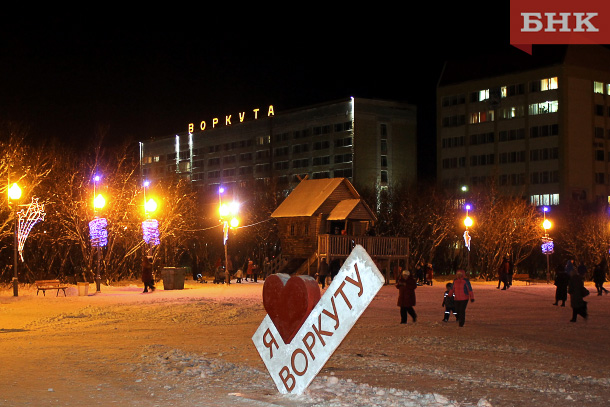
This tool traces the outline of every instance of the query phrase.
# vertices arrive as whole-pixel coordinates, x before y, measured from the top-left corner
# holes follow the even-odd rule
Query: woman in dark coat
[[[561,301],[561,306],[564,307],[567,299],[568,284],[570,279],[570,275],[566,272],[560,269],[557,269],[554,284],[556,286],[555,301],[552,305],[558,305],[558,302]]]
[[[417,316],[413,308],[416,304],[415,290],[417,287],[417,283],[413,275],[406,270],[404,270],[399,277],[396,286],[399,290],[399,294],[397,304],[400,308],[401,324],[407,324],[407,315],[411,315],[413,322],[416,322]]]
[[[595,266],[593,274],[593,279],[595,286],[597,290],[598,296],[601,296],[603,292],[608,295],[608,290],[603,287],[604,283],[606,280],[606,276],[608,268],[605,258],[603,258],[602,261]]]
[[[148,292],[148,288],[150,288],[151,292],[155,290],[152,265],[151,260],[148,256],[143,257],[142,270],[142,281],[144,284],[144,288],[143,293]]]
[[[587,302],[583,300],[585,296],[588,295],[588,291],[584,286],[583,277],[574,269],[570,277],[568,288],[568,292],[570,295],[570,304],[573,310],[573,314],[570,322],[576,322],[577,316],[580,315],[586,320],[588,315],[587,314]]]

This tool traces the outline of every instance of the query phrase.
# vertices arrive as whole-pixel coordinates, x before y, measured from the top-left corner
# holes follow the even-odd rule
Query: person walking
[[[403,270],[397,281],[396,286],[399,291],[397,304],[400,308],[401,324],[407,324],[408,314],[412,317],[413,322],[416,322],[417,316],[414,307],[416,303],[415,289],[417,288],[417,282],[414,277],[409,271]]]
[[[147,293],[150,287],[151,293],[155,290],[153,274],[152,258],[148,256],[144,256],[142,264],[142,281],[144,284],[144,288],[143,293]]]
[[[509,264],[508,260],[505,256],[498,270],[498,284],[497,289],[500,289],[500,285],[503,284],[503,286],[502,290],[506,290],[508,286],[507,281],[509,269]]]
[[[560,300],[561,302],[561,307],[565,307],[565,303],[567,299],[568,287],[570,277],[565,270],[557,269],[555,275],[554,285],[556,286],[555,301],[553,305],[557,306]]]
[[[318,268],[318,280],[321,285],[321,289],[325,289],[326,279],[328,275],[328,266],[326,258],[322,258],[320,262],[320,264]]]
[[[571,322],[576,322],[578,314],[579,315],[586,320],[588,316],[587,309],[587,302],[583,300],[589,293],[587,289],[585,288],[583,279],[576,269],[574,269],[570,278],[568,288],[568,292],[570,295],[570,304],[573,310]]]
[[[602,293],[608,294],[608,290],[603,287],[604,282],[606,281],[607,269],[608,269],[606,259],[604,258],[594,267],[593,276],[593,281],[594,281],[598,296],[602,296]]]
[[[454,295],[454,299],[457,315],[459,327],[463,327],[465,322],[465,313],[468,301],[474,302],[474,295],[470,281],[466,278],[463,270],[458,270],[456,273],[456,277],[448,294],[450,296]]]
[[[445,309],[443,322],[448,322],[451,314],[455,316],[457,321],[457,314],[455,308],[455,304],[454,295],[449,296],[449,292],[452,287],[452,283],[446,283],[446,289],[443,300],[442,305]]]

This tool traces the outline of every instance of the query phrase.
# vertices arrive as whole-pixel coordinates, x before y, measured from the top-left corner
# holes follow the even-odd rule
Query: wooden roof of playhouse
[[[348,219],[353,220],[376,221],[376,217],[364,200],[360,196],[351,183],[345,178],[330,178],[326,179],[302,180],[270,216],[275,218],[308,217],[323,214],[328,215],[328,220],[343,220]]]

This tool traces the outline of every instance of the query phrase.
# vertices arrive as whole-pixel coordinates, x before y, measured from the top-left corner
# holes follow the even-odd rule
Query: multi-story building
[[[503,56],[465,62],[452,62],[447,64],[437,86],[437,177],[440,184],[447,188],[472,187],[492,179],[505,193],[524,197],[534,205],[555,205],[570,199],[607,202],[610,194],[610,50],[604,46],[581,45],[577,46],[539,46],[529,55],[518,50]]]
[[[417,153],[416,136],[416,110],[414,106],[403,103],[355,98],[351,98],[279,113],[272,107],[237,113],[186,125],[187,131],[177,135],[140,142],[140,156],[142,176],[150,180],[179,175],[188,178],[200,193],[216,192],[219,185],[229,188],[251,186],[256,183],[267,184],[273,179],[289,189],[306,176],[310,179],[329,178],[348,178],[354,185],[384,188],[396,181],[413,182],[416,178]]]

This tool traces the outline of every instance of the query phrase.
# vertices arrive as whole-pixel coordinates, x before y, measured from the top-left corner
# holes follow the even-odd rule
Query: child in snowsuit
[[[446,290],[444,294],[444,298],[442,304],[445,308],[444,317],[443,322],[448,322],[451,314],[453,314],[457,321],[457,313],[455,309],[454,295],[449,296],[449,292],[452,287],[452,283],[446,283]]]

